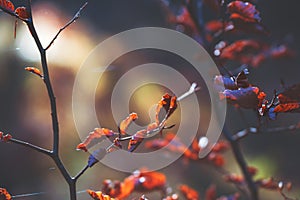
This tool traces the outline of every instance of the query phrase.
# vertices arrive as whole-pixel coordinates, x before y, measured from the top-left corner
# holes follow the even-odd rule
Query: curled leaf
[[[149,192],[154,190],[158,190],[165,191],[166,183],[166,178],[164,174],[157,172],[151,172],[144,170],[138,170],[134,172],[133,173],[133,174],[124,179],[122,182],[118,181],[104,180],[103,185],[102,191],[112,197],[119,199],[123,199],[129,196],[132,192],[136,191],[141,192]]]
[[[103,192],[99,191],[95,191],[88,189],[87,192],[94,200],[114,200],[116,199],[112,198],[108,195],[103,194]]]
[[[144,139],[145,138],[147,134],[147,130],[143,129],[137,132],[137,133],[133,135],[129,142],[128,146],[128,150],[129,152],[133,152],[139,145]]]
[[[14,12],[15,8],[12,2],[8,0],[0,0],[0,9],[4,8],[5,9],[9,11]]]
[[[16,8],[15,12],[19,17],[19,18],[24,20],[29,19],[30,16],[26,8],[27,7],[22,7],[24,6]]]
[[[122,135],[126,134],[126,132],[129,126],[132,122],[133,121],[137,119],[138,117],[139,116],[135,113],[131,113],[128,117],[121,122],[119,126],[119,131]]]
[[[0,141],[5,142],[7,142],[13,137],[9,134],[4,134],[4,133],[0,131]]]
[[[237,90],[229,90],[227,89],[220,93],[220,99],[226,99],[229,101],[228,102],[240,107],[250,109],[257,109],[261,107],[261,105],[265,98],[265,93],[260,91],[261,90],[257,87],[250,87],[246,88],[240,88]]]
[[[37,75],[42,78],[43,76],[40,70],[34,67],[26,67],[25,70],[26,70],[36,75]]]
[[[181,185],[180,184],[179,189],[184,196],[187,200],[199,200],[199,195],[197,191],[193,189],[186,185]]]
[[[97,143],[101,142],[104,138],[104,136],[109,137],[114,136],[119,134],[117,133],[116,133],[111,130],[104,128],[97,128],[92,132],[90,132],[87,138],[81,143],[77,145],[77,150],[82,150],[86,152],[90,146],[92,146]]]
[[[12,200],[12,197],[11,196],[5,188],[0,188],[0,199],[7,200]]]
[[[227,7],[228,12],[231,14],[230,17],[230,19],[240,19],[246,22],[260,22],[261,20],[259,11],[256,9],[254,5],[248,2],[238,1],[234,1],[230,3],[229,3]]]

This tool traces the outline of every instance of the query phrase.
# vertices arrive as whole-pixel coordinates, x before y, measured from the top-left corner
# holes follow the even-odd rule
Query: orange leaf
[[[93,200],[114,200],[116,199],[112,198],[108,195],[103,194],[101,191],[99,191],[87,190],[87,193],[93,198],[95,199]]]
[[[24,69],[32,73],[37,75],[42,78],[43,76],[40,70],[34,67],[27,67]]]
[[[129,142],[128,146],[128,150],[129,152],[133,152],[143,140],[146,136],[147,132],[147,130],[143,129],[139,131],[134,135],[133,135]]]
[[[228,174],[224,176],[225,181],[230,182],[236,184],[242,184],[244,181],[244,177],[240,175],[234,174]]]
[[[24,20],[29,19],[30,16],[26,8],[27,7],[20,7],[16,8],[15,12],[19,17],[19,18]]]
[[[11,200],[12,198],[10,194],[9,194],[5,188],[0,188],[0,199],[7,200]],[[6,199],[3,199],[4,198]]]
[[[15,7],[14,7],[13,3],[8,0],[0,0],[0,9],[3,8],[12,12],[14,12]]]
[[[135,113],[131,113],[128,117],[121,122],[119,126],[119,131],[122,135],[126,134],[126,132],[129,126],[132,122],[133,121],[137,119],[138,117],[139,116]]]
[[[110,136],[119,135],[111,130],[104,128],[97,128],[92,132],[90,132],[88,136],[83,142],[78,145],[77,146],[77,150],[80,150],[87,151],[88,148],[93,145],[97,143],[102,141],[105,138],[102,136],[112,137]]]
[[[284,112],[298,112],[296,111],[300,112],[300,111],[296,110],[299,108],[300,108],[300,104],[298,103],[286,103],[284,104],[280,104],[275,107],[274,110],[275,113]]]
[[[179,189],[183,195],[184,195],[187,200],[199,200],[199,195],[197,191],[193,189],[186,185],[181,185],[180,184]]]

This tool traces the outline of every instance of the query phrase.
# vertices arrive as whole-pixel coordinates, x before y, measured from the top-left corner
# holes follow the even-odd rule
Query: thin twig
[[[76,182],[78,179],[79,178],[82,176],[89,167],[89,165],[87,165],[74,177],[73,178]]]
[[[31,144],[31,143],[16,139],[12,138],[9,141],[13,143],[21,145],[34,150],[36,151],[47,155],[50,156],[52,152],[51,151],[35,145]]]
[[[65,26],[60,29],[52,40],[49,44],[45,49],[46,50],[48,50],[52,45],[57,38],[61,32],[73,23],[80,17],[81,13],[82,10],[87,6],[88,2],[85,2],[85,3],[77,12],[74,16]]]
[[[234,139],[229,131],[230,130],[227,130],[226,126],[224,126],[223,131],[224,135],[229,142],[231,146],[233,153],[238,164],[242,172],[246,182],[248,186],[250,199],[253,200],[258,200],[258,192],[257,187],[254,182],[251,175],[248,170],[248,166],[245,159],[243,154],[240,148],[238,141]]]

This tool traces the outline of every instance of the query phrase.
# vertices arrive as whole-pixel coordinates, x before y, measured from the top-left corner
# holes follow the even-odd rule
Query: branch
[[[226,138],[230,143],[233,153],[238,164],[242,172],[246,182],[248,186],[250,198],[252,200],[258,200],[258,194],[257,187],[252,179],[252,177],[248,171],[248,166],[240,148],[238,141],[234,139],[230,132],[229,132],[225,126],[224,127],[223,132]]]
[[[48,150],[38,146],[31,144],[31,143],[16,139],[12,138],[8,140],[10,141],[10,142],[21,145],[34,150],[41,153],[45,154],[49,156],[51,156],[52,152],[53,151]]]
[[[86,165],[74,178],[73,176],[73,180],[76,182],[78,179],[79,178],[82,176],[89,167],[89,165]]]
[[[234,140],[238,140],[243,138],[250,134],[268,133],[276,133],[285,132],[283,133],[289,132],[293,132],[300,129],[300,121],[298,124],[290,125],[289,126],[277,127],[271,128],[261,129],[253,127],[247,128],[243,130],[240,131],[234,135],[232,135],[232,139]]]
[[[45,49],[46,50],[48,50],[52,45],[57,38],[61,32],[73,23],[80,17],[81,13],[82,10],[87,6],[88,2],[86,2],[77,12],[74,16],[65,26],[61,28],[49,44]]]

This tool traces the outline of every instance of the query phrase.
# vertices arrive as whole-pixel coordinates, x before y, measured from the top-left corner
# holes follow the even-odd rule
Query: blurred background
[[[167,22],[167,14],[159,0],[103,0],[101,1],[91,1],[82,14],[81,18],[64,31],[58,38],[48,52],[49,68],[54,89],[57,98],[61,138],[60,146],[62,159],[71,174],[76,174],[86,163],[89,154],[75,151],[76,147],[80,140],[75,128],[72,113],[72,89],[77,70],[93,48],[100,42],[112,35],[133,28],[151,26],[174,28]],[[40,68],[39,57],[35,44],[24,23],[18,22],[16,39],[14,39],[15,19],[0,11],[0,130],[6,133],[11,133],[13,137],[39,145],[46,148],[50,148],[52,144],[52,133],[49,103],[45,87],[40,79],[24,70],[28,65]],[[0,143],[0,187],[5,187],[14,195],[41,192],[46,192],[46,195],[39,196],[23,197],[18,199],[66,199],[68,188],[52,161],[43,155],[17,145]],[[248,163],[259,168],[258,178],[273,177],[278,180],[290,181],[294,184],[289,196],[300,198],[300,170],[300,163],[298,152],[300,152],[300,131],[285,133],[250,135],[240,143]],[[261,13],[264,25],[270,30],[271,34],[266,40],[278,43],[288,41],[292,49],[299,53],[300,47],[300,34],[298,10],[299,1],[293,0],[285,1],[273,0],[272,2],[266,1],[258,1],[257,6]],[[137,65],[150,62],[160,62],[171,65],[178,69],[183,71],[184,61],[162,52],[152,51],[130,53],[123,56],[115,62],[105,76],[106,82],[99,86],[97,92],[97,115],[106,119],[103,123],[110,129],[117,130],[117,125],[111,121],[112,117],[109,108],[111,85],[127,70]],[[218,196],[234,193],[237,189],[232,185],[225,182],[220,174],[210,166],[199,162],[192,162],[186,163],[180,159],[161,171],[167,175],[169,184],[175,191],[178,184],[187,184],[196,189],[203,195],[206,188],[212,184],[216,184]],[[45,47],[61,27],[72,18],[84,1],[51,0],[51,1],[36,0],[32,2],[35,26]],[[258,68],[250,70],[249,78],[251,83],[258,86],[270,96],[275,88],[280,88],[281,78],[288,86],[299,82],[299,56],[286,60],[274,61],[270,60],[264,63]],[[86,172],[78,182],[78,192],[88,189],[101,190],[103,179],[122,180],[129,175],[109,168],[101,164],[98,164]],[[153,85],[136,92],[131,101],[130,108],[134,109],[141,117],[138,123],[146,125],[149,121],[148,116],[142,114],[165,93],[166,89]],[[257,124],[257,119],[253,111],[243,110],[246,119],[241,118],[239,113],[230,105],[227,120],[229,128],[234,132]],[[268,126],[273,127],[290,125],[299,122],[299,114],[282,115],[274,122],[268,122]],[[202,126],[198,132],[205,132],[205,116],[209,116],[209,110],[204,108],[210,103],[204,92],[197,95],[203,100],[200,104],[203,108]],[[230,151],[226,155],[226,163],[225,168],[229,171],[239,173],[239,169]],[[261,190],[262,199],[283,199],[275,192]],[[147,195],[148,198],[159,199],[159,192]],[[78,199],[91,199],[84,191]],[[198,79],[192,73],[186,72],[191,80]],[[24,1],[14,1],[15,5],[21,5]],[[134,194],[133,199],[141,194]],[[173,121],[178,120],[175,115]]]

